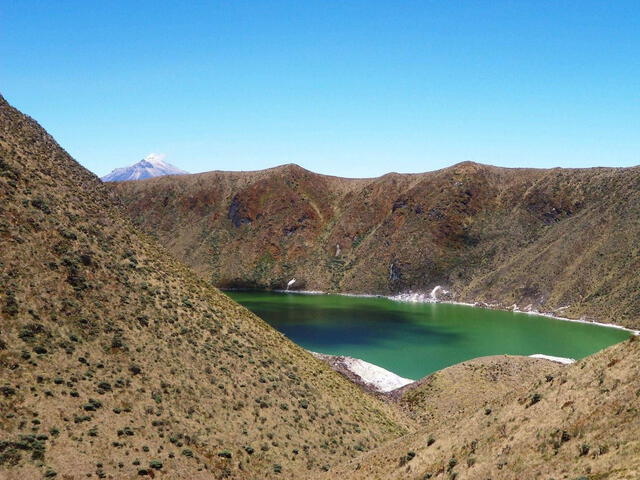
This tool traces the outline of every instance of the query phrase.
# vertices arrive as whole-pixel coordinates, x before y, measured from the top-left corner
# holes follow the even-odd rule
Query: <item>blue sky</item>
[[[640,2],[635,1],[355,1],[127,1],[93,2],[6,0],[0,6],[0,91],[10,102],[39,121],[81,164],[101,175],[117,167],[132,164],[151,152],[164,153],[167,161],[192,172],[212,170],[251,170],[293,162],[317,172],[346,176],[376,176],[389,171],[414,172],[433,170],[466,160],[505,166],[549,167],[628,166],[640,164]]]

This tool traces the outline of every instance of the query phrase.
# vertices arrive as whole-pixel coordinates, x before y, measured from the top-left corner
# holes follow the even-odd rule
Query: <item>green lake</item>
[[[362,297],[233,291],[226,293],[265,320],[292,340],[308,350],[329,354],[356,357],[380,366],[404,377],[417,379],[448,366],[476,357],[500,354],[532,355],[537,353],[579,359],[628,338],[630,333],[623,330],[526,314],[484,309],[461,305],[438,303],[404,303],[378,297]]]

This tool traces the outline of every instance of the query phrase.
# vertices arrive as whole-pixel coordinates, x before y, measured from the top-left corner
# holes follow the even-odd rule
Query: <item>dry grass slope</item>
[[[405,433],[408,422],[391,407],[364,393],[173,259],[152,240],[141,236],[112,204],[105,185],[70,158],[38,124],[0,99],[0,479],[60,478],[137,478],[161,474],[161,478],[302,478]]]
[[[489,399],[483,383],[478,384],[478,400],[462,406],[460,414],[445,419],[442,411],[426,421],[426,427],[344,464],[318,478],[423,480],[428,479],[506,479],[630,480],[640,478],[640,342],[636,336],[627,341],[602,351],[575,364],[562,368],[512,390]],[[425,408],[432,400],[443,401],[450,391],[446,385],[442,392],[424,403]],[[471,383],[462,388],[469,394],[473,388]],[[412,403],[412,391],[403,399]],[[439,374],[447,380],[446,370]]]
[[[508,394],[516,396],[526,390],[530,384],[549,375],[556,375],[562,368],[560,364],[546,360],[520,356],[512,356],[502,355],[476,358],[444,369],[393,392],[393,396],[397,399],[402,410],[424,427],[433,428],[446,424],[452,424],[471,412],[480,409],[490,410],[493,402]]]

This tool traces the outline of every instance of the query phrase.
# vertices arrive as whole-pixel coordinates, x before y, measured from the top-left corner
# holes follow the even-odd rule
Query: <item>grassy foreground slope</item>
[[[0,96],[0,479],[62,478],[138,478],[146,475],[167,478],[301,478],[405,433],[405,420],[388,406],[362,393],[359,389],[215,289],[170,256],[153,241],[140,235],[112,204],[100,180],[76,163],[36,122],[14,109]]]
[[[495,479],[632,480],[640,477],[640,342],[636,336],[627,341],[604,350],[575,364],[539,376],[535,382],[525,381],[506,392],[492,397],[486,381],[472,382],[476,375],[467,376],[471,367],[487,373],[496,367],[474,361],[452,367],[456,372],[448,373],[448,368],[436,374],[436,391],[431,391],[434,382],[427,382],[406,394],[404,399],[424,421],[423,428],[335,468],[328,474],[317,478],[356,480],[396,479],[409,480],[438,479],[478,480]],[[455,390],[446,385],[453,379],[461,379],[464,383]],[[450,394],[454,408],[442,407]],[[503,376],[500,382],[517,380],[517,376],[510,378]],[[514,363],[509,361],[499,368],[512,368]],[[472,397],[474,385],[478,391],[476,402]]]
[[[432,429],[445,424],[452,424],[471,412],[482,408],[491,410],[492,402],[506,395],[516,396],[525,392],[529,385],[549,375],[555,375],[564,368],[559,364],[545,359],[539,359],[523,356],[502,355],[481,357],[457,364],[439,371],[393,392],[401,409],[419,424]]]
[[[390,174],[374,179],[346,179],[315,174],[292,164],[256,172],[215,172],[111,185],[136,224],[159,239],[172,253],[218,285],[228,287],[282,288],[295,276],[294,288],[317,290],[385,294],[412,290],[428,292],[438,284],[452,291],[456,300],[481,301],[506,309],[515,304],[575,318],[588,317],[640,328],[640,212],[640,168],[553,169],[549,170],[498,168],[469,162],[426,174]]]

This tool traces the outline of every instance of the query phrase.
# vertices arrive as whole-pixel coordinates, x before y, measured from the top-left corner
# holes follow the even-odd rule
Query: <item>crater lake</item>
[[[382,297],[365,297],[334,295],[241,291],[226,291],[229,296],[249,309],[305,349],[321,353],[355,357],[382,367],[404,377],[416,380],[443,368],[477,357],[502,354],[519,355],[543,354],[553,356],[580,359],[628,338],[631,334],[625,330],[591,324],[565,321],[538,315],[495,310],[447,303],[419,303],[401,302]]]

